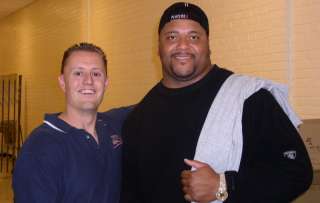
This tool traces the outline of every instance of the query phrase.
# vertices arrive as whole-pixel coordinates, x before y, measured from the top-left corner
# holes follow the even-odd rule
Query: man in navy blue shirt
[[[107,62],[106,57],[102,49],[92,44],[86,43],[79,43],[66,50],[63,57],[59,79],[59,84],[65,95],[66,103],[65,110],[61,113],[45,114],[44,123],[35,129],[33,131],[24,144],[17,160],[13,176],[14,199],[16,203],[68,203],[72,202],[83,203],[118,203],[119,194],[121,167],[120,161],[122,142],[120,135],[121,124],[127,113],[127,109],[122,108],[99,114],[97,110],[101,102],[108,83],[107,76]]]

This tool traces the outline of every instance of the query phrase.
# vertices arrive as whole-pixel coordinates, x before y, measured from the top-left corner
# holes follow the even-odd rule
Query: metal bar
[[[9,77],[8,82],[8,103],[6,104],[8,104],[7,108],[8,106],[7,117],[7,142],[8,140],[6,151],[6,171],[8,174],[9,170],[9,161],[10,157],[9,153],[10,137],[11,136],[10,133],[10,113],[11,97],[10,99],[11,95],[11,82]]]
[[[15,158],[17,146],[17,141],[16,136],[17,138],[17,132],[16,127],[17,129],[16,114],[16,97],[17,91],[16,93],[17,85],[17,77],[16,75],[14,79],[14,83],[13,92],[14,90],[13,97],[13,122],[12,137],[13,141],[11,142],[13,143],[11,147],[11,151],[12,155],[11,160],[11,169],[15,168],[14,167]]]
[[[3,164],[4,158],[4,138],[5,140],[4,135],[4,93],[5,87],[4,89],[5,81],[3,78],[2,83],[2,103],[1,108],[2,106],[1,111],[2,109],[1,114],[1,133],[2,137],[1,142],[1,151],[0,156],[1,154],[0,159],[1,157],[0,163],[1,161],[0,166],[0,172],[4,171],[3,170],[4,162]]]
[[[17,120],[18,130],[18,144],[17,153],[19,152],[23,141],[21,125],[21,101],[22,85],[22,75],[19,75],[18,90],[18,116]]]

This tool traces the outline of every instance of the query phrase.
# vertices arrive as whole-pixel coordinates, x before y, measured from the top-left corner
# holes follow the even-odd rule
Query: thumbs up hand
[[[214,171],[208,164],[195,160],[191,160],[185,159],[184,161],[187,165],[196,169],[196,170],[192,171],[190,170],[186,170],[182,171],[181,176],[182,189],[185,194],[184,198],[188,201],[193,201],[201,203],[207,203],[216,200],[215,192],[217,192],[219,185],[219,174]]]

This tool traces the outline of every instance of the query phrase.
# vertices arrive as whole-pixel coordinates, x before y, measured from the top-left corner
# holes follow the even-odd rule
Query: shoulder
[[[34,129],[27,138],[24,143],[21,150],[20,154],[26,153],[37,154],[41,154],[43,155],[49,153],[55,153],[61,149],[63,141],[63,135],[59,132],[51,128],[45,124],[41,124],[41,125]]]
[[[128,115],[132,110],[135,106],[136,105],[131,105],[129,106],[125,106],[111,109],[107,111],[100,113],[100,114],[102,117],[108,119],[106,118],[118,119],[122,119]]]
[[[116,131],[120,131],[121,133],[122,126],[124,122],[127,118],[130,113],[132,112],[135,107],[135,105],[132,105],[128,106],[121,107],[117,108],[114,108],[104,112],[99,113],[99,119],[101,119],[106,122],[110,124]]]
[[[135,105],[129,105],[131,106],[127,106],[116,108],[114,108],[104,112],[100,113],[99,112],[99,117],[104,120],[106,121],[123,122],[131,111],[134,109]]]
[[[255,111],[259,110],[260,111],[266,111],[270,113],[274,111],[279,111],[285,113],[276,99],[271,92],[263,88],[261,88],[261,89],[254,93],[249,97],[245,100],[244,107],[247,108],[254,109]]]
[[[38,127],[34,129],[24,143],[19,153],[15,164],[14,175],[15,181],[22,181],[26,179],[26,175],[30,178],[38,177],[40,178],[44,171],[46,175],[51,176],[47,174],[48,171],[52,171],[56,174],[61,169],[65,159],[66,153],[64,146],[64,140],[63,135],[56,131],[51,129],[44,124],[43,124]],[[54,134],[54,131],[58,133]]]
[[[293,122],[290,119],[287,114],[282,108],[276,99],[271,92],[265,89],[260,89],[249,97],[245,102],[243,109],[243,119],[248,120],[248,119],[252,120],[256,123],[264,123],[263,125],[285,126],[289,129],[295,129]]]
[[[250,112],[254,114],[259,114],[257,113],[266,114],[271,114],[274,112],[282,112],[284,113],[281,107],[278,103],[277,101],[270,91],[267,90],[262,88],[253,94],[245,100],[244,105],[244,112]]]
[[[252,104],[259,103],[265,103],[276,104],[277,102],[274,97],[271,93],[271,92],[263,88],[261,88],[261,89],[251,95],[245,102],[248,103]]]

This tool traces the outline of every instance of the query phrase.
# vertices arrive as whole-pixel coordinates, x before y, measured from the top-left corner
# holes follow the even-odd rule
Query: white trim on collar
[[[51,127],[52,128],[60,132],[65,133],[66,133],[66,132],[57,127],[48,121],[44,120],[44,123]]]

